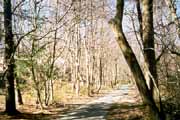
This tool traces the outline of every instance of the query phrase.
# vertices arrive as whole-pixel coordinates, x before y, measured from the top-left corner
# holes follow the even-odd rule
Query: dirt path
[[[133,103],[137,102],[136,96],[137,98],[137,92],[135,88],[135,87],[130,86],[126,85],[124,85],[119,88],[119,89],[112,92],[108,94],[103,97],[98,98],[98,99],[86,104],[86,105],[81,106],[75,110],[71,111],[68,113],[64,115],[59,116],[59,118],[55,120],[106,120],[106,116],[108,112],[108,109],[112,106],[110,105],[117,102],[120,103]]]

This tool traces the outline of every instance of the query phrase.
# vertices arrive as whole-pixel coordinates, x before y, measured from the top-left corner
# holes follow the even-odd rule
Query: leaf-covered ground
[[[14,116],[8,116],[4,114],[1,112],[0,119],[6,120],[15,119],[19,119],[24,120],[22,119],[41,120],[51,120],[55,119],[62,120],[60,119],[67,120],[71,120],[76,119],[81,120],[91,120],[89,119],[98,120],[106,120],[104,119],[111,120],[141,120],[144,114],[144,106],[135,103],[141,103],[141,101],[138,93],[136,87],[132,86],[124,85],[111,92],[109,91],[108,93],[104,91],[102,93],[91,98],[89,97],[78,97],[70,102],[65,104],[59,103],[55,103],[51,105],[44,110],[42,111],[38,109],[34,108],[36,107],[32,105],[25,105],[18,107],[18,110],[23,114],[21,114]],[[77,104],[71,104],[72,101]],[[2,111],[3,109],[0,110]]]
[[[4,111],[5,99],[4,95],[0,95],[0,120],[13,120],[15,119],[20,120],[18,119],[25,120],[51,120],[59,118],[61,115],[66,114],[66,113],[75,109],[91,101],[98,99],[98,98],[103,96],[111,91],[112,90],[103,90],[98,94],[94,94],[94,96],[92,97],[85,96],[79,95],[81,96],[75,96],[67,101],[65,102],[56,102],[50,105],[43,110],[41,110],[38,108],[33,104],[32,105],[32,101],[27,102],[23,105],[19,106],[18,104],[17,107],[20,112],[20,114],[14,116],[10,116],[6,115],[3,111]],[[26,99],[25,97],[24,99]]]

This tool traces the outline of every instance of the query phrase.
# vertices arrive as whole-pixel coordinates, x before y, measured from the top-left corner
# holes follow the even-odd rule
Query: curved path
[[[134,103],[136,102],[136,100],[132,98],[137,97],[135,96],[129,95],[137,92],[135,88],[135,87],[130,86],[126,85],[124,85],[119,88],[119,89],[114,91],[110,93],[109,93],[103,97],[101,97],[91,102],[86,104],[87,105],[83,105],[76,109],[64,115],[60,116],[61,117],[55,120],[105,120],[108,110],[111,106],[111,104],[116,102],[121,103],[127,102]]]

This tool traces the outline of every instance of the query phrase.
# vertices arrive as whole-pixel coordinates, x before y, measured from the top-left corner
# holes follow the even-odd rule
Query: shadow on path
[[[144,120],[144,117],[148,116],[148,113],[145,105],[140,104],[136,104],[128,103],[119,104],[115,103],[117,104],[113,104],[109,110],[109,112],[107,116],[107,119],[110,120]]]
[[[81,106],[77,109],[69,112],[69,113],[62,115],[60,115],[58,119],[55,120],[106,120],[106,118],[108,111],[112,105],[114,103],[119,102],[123,103],[125,102],[134,103],[137,101],[132,97],[136,97],[135,96],[131,96],[132,94],[132,93],[136,92],[136,88],[128,85],[123,85],[116,90],[108,94],[103,97],[101,97],[91,102],[86,104],[86,105]]]
[[[58,120],[97,120],[97,119],[101,120],[105,120],[105,119],[107,112],[107,111],[110,106],[110,104],[100,103],[96,103],[98,104],[93,104],[85,105],[76,110],[70,112],[66,114],[61,118]]]
[[[111,107],[114,103],[122,103],[128,102],[129,104],[138,102],[135,99],[135,98],[137,94],[133,94],[137,91],[135,87],[126,85],[124,85],[118,88],[118,89],[111,92],[102,97],[101,97],[86,104],[67,104],[64,106],[61,104],[55,104],[52,108],[48,108],[47,111],[41,111],[37,113],[24,113],[13,116],[0,115],[0,120],[2,119],[3,120],[27,120],[106,120],[107,118],[108,113]],[[26,109],[31,109],[32,106],[30,106]],[[26,110],[21,110],[24,111]]]

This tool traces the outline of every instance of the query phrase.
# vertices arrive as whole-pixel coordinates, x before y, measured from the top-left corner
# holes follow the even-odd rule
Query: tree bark
[[[140,0],[136,0],[136,6],[138,15],[139,27],[140,37],[142,41],[143,39],[143,32],[142,19],[142,15],[140,3]]]
[[[20,87],[19,83],[20,85],[19,80],[20,79],[16,78],[16,83],[17,95],[18,103],[19,105],[23,105],[23,101],[21,92]]]
[[[15,51],[15,47],[13,38],[12,27],[12,19],[11,4],[11,0],[4,0],[4,20],[5,38],[5,61],[6,67],[7,67],[5,72],[6,88],[7,91],[6,96],[6,105],[5,112],[6,112],[11,115],[17,114],[19,112],[16,110],[15,95],[15,89],[14,84],[15,76],[14,71],[15,73],[15,60],[13,54]]]
[[[160,114],[158,107],[156,105],[152,95],[150,92],[146,83],[146,80],[140,67],[140,65],[139,65],[135,55],[126,38],[123,31],[122,26],[123,13],[124,7],[124,1],[122,0],[117,0],[116,15],[114,19],[113,19],[109,22],[117,38],[117,43],[118,41],[119,46],[121,49],[126,61],[129,66],[132,73],[135,79],[135,81],[141,96],[144,103],[148,105],[150,112],[151,115],[150,116],[152,120],[164,120]]]
[[[156,84],[158,84],[157,75],[156,62],[155,53],[154,40],[154,36],[153,19],[153,0],[143,0],[143,8],[142,19],[143,35],[142,33],[143,37],[144,54],[144,56],[146,64],[149,69],[150,72],[154,79]],[[154,88],[154,84],[152,79],[151,76],[147,76],[149,77],[148,84],[148,86],[150,89],[151,94],[153,95]]]

